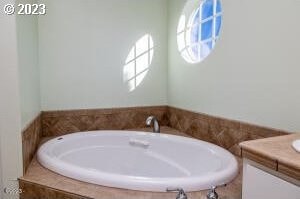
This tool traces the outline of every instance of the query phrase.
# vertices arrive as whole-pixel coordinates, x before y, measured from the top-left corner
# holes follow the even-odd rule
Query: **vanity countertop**
[[[293,134],[289,135],[268,138],[249,141],[243,142],[239,144],[242,150],[242,155],[243,157],[254,161],[268,167],[272,169],[300,181],[300,153],[295,150],[292,146],[294,140],[300,139],[300,134]]]

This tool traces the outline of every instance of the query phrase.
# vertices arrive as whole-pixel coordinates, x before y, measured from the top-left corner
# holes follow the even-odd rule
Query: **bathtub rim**
[[[53,138],[42,144],[38,150],[37,155],[37,159],[40,164],[47,169],[66,177],[85,182],[108,187],[140,191],[159,192],[166,192],[166,188],[170,187],[178,187],[178,184],[183,184],[179,186],[186,189],[183,189],[188,192],[191,192],[203,190],[211,188],[201,184],[208,183],[214,185],[212,186],[219,185],[228,184],[235,179],[239,172],[238,163],[235,157],[227,150],[217,145],[193,138],[177,135],[161,133],[154,133],[141,131],[119,130],[98,130],[96,131],[92,131],[78,132]],[[171,138],[175,140],[183,141],[186,140],[193,142],[201,143],[212,147],[220,151],[228,156],[231,167],[224,168],[220,171],[200,176],[204,179],[200,180],[198,175],[192,177],[182,178],[179,177],[175,178],[155,177],[149,178],[124,175],[90,170],[65,162],[61,160],[52,158],[48,155],[45,156],[45,146],[57,142],[58,139],[62,138],[66,140],[65,138],[84,135],[84,134],[94,133],[103,135],[122,134],[142,135]],[[101,178],[110,178],[114,180],[111,180],[99,182],[98,174],[102,176]],[[118,185],[111,185],[111,181],[118,181]],[[190,185],[188,189],[186,184],[196,184],[196,181],[199,185],[192,186]],[[73,173],[75,172],[82,175],[75,177]],[[142,185],[143,188],[135,186],[137,183]],[[218,179],[220,175],[223,175],[222,179]],[[165,187],[166,183],[170,184],[166,187]],[[172,183],[175,179],[176,183]],[[54,159],[58,162],[53,162]],[[161,188],[163,185],[165,188]]]

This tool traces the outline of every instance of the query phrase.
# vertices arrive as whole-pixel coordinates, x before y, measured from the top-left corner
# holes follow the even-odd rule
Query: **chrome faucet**
[[[207,195],[207,199],[218,199],[219,198],[217,193],[216,190],[217,187],[213,186],[215,187],[212,187],[209,191]]]
[[[178,195],[177,193],[176,199],[187,199],[187,196],[185,192],[182,188],[167,188],[167,190],[165,191],[170,192],[178,192]]]
[[[160,133],[160,126],[156,117],[152,116],[149,116],[146,120],[146,124],[147,126],[151,126],[152,121],[153,123],[153,132],[156,133]]]
[[[228,185],[226,184],[222,184],[218,186],[213,186],[209,191],[207,195],[207,199],[218,199],[219,197],[217,192],[216,191],[217,188],[220,187],[225,187]]]

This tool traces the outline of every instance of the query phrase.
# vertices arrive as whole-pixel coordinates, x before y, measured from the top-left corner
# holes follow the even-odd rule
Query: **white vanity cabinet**
[[[242,198],[245,199],[300,199],[300,188],[299,184],[300,182],[293,179],[277,172],[267,168],[249,160],[244,159],[243,168],[243,185]]]

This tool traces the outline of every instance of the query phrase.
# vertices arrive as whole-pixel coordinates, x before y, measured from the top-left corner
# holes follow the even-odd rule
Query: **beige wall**
[[[22,175],[22,155],[21,132],[21,115],[19,91],[18,68],[18,61],[16,33],[16,23],[15,16],[6,16],[1,9],[0,16],[0,25],[1,29],[0,34],[0,58],[1,62],[0,67],[1,67],[0,78],[0,90],[1,94],[0,101],[0,131],[1,151],[0,149],[1,157],[1,166],[3,186],[13,188],[10,184],[16,184],[11,181],[15,180]],[[7,3],[14,3],[14,0],[4,0],[0,2],[0,9]],[[8,196],[6,195],[2,198],[14,198],[14,196]]]
[[[43,110],[67,109],[96,108],[131,106],[154,105],[162,105],[167,104],[167,0],[161,0],[88,0],[39,0],[47,5],[47,15],[39,17],[39,42],[41,81],[41,98]],[[127,85],[123,80],[123,66],[134,43],[146,34],[152,35],[154,43],[154,57],[148,73],[140,86],[132,92],[128,91]]]
[[[192,65],[185,62],[177,51],[176,30],[181,12],[185,4],[185,0],[169,0],[169,48],[168,97],[170,105],[204,113],[235,119],[271,127],[293,131],[300,131],[300,80],[299,76],[300,72],[299,56],[300,48],[300,28],[299,24],[300,14],[300,1],[292,0],[279,1],[265,0],[222,0],[223,6],[223,25],[220,38],[213,53],[201,63]]]

